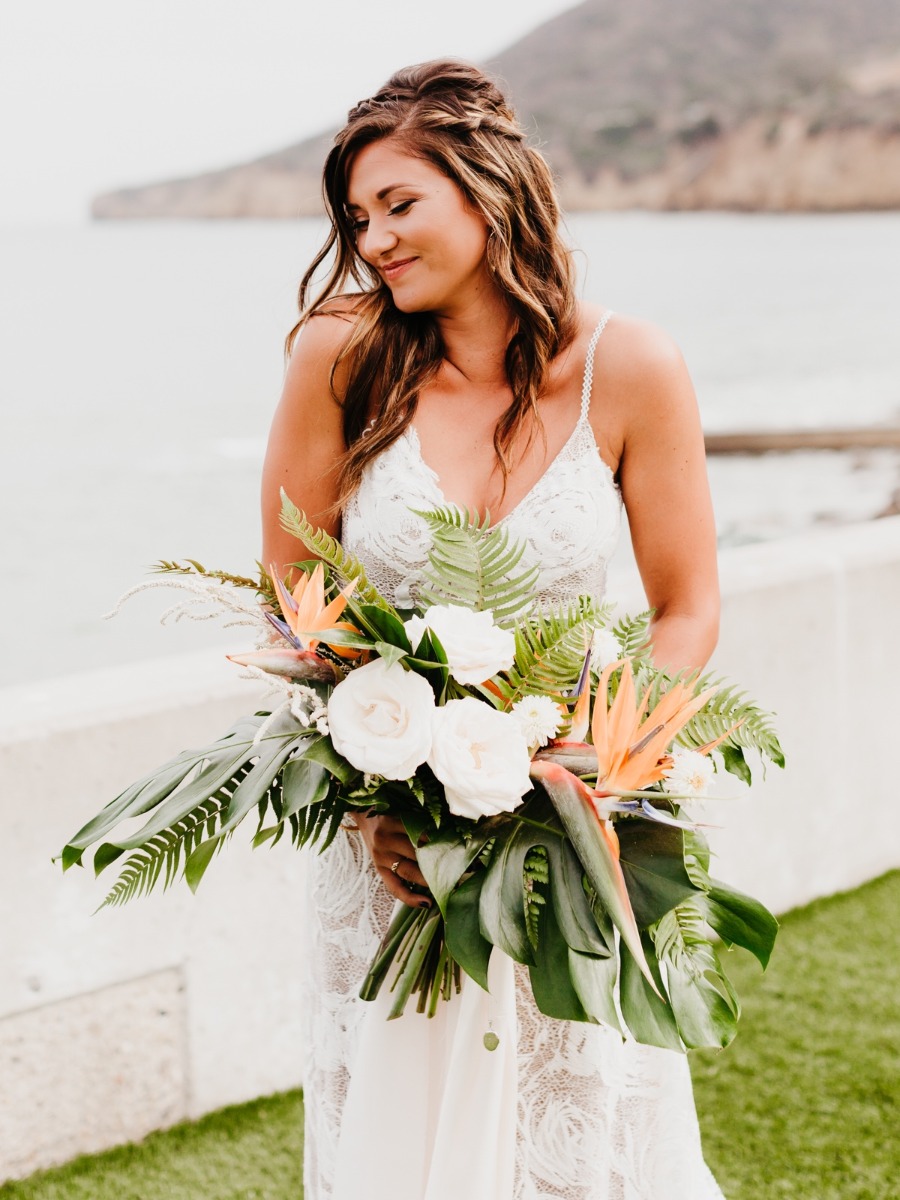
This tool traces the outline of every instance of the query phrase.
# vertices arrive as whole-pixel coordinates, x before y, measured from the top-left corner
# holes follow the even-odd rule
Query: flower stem
[[[443,930],[443,921],[439,910],[436,906],[430,910],[418,910],[416,914],[424,919],[405,961],[392,986],[392,990],[397,994],[387,1019],[395,1019],[402,1015],[407,1001],[419,982],[422,974],[422,968],[435,936]]]
[[[366,975],[359,993],[361,999],[374,1000],[378,993],[389,969],[408,936],[415,930],[417,920],[420,924],[425,911],[403,905],[392,919]]]

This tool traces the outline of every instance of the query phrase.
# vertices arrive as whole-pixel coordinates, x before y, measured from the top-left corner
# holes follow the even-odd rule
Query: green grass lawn
[[[785,917],[776,952],[765,976],[747,956],[734,954],[730,971],[745,1005],[738,1040],[725,1052],[692,1055],[696,1095],[707,1157],[729,1200],[892,1200],[900,1199],[900,937],[900,872],[894,872],[856,891],[814,903]],[[0,1187],[2,1200],[301,1200],[302,1112],[300,1093],[289,1093],[226,1110],[128,1146]]]

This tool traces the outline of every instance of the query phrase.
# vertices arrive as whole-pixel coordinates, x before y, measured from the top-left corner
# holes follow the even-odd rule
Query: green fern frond
[[[306,845],[317,845],[320,853],[325,851],[332,843],[340,828],[346,813],[351,811],[350,806],[334,804],[334,798],[307,806],[290,815],[288,822],[291,832],[291,843],[299,849]]]
[[[586,650],[594,630],[602,618],[603,612],[592,598],[584,595],[572,603],[546,613],[533,615],[530,621],[519,626],[515,631],[516,647],[515,663],[508,673],[508,680],[498,684],[507,708],[526,695],[547,694],[561,700],[567,697],[582,668]]]
[[[354,556],[343,549],[339,542],[325,531],[314,527],[299,508],[282,492],[282,509],[279,521],[284,529],[302,542],[310,552],[320,559],[345,581],[355,580],[356,584],[352,602],[371,605],[396,616],[396,610],[386,601],[369,581],[362,563]]]
[[[512,540],[507,530],[501,526],[490,527],[487,514],[480,522],[475,514],[451,506],[418,513],[427,521],[432,540],[421,598],[433,604],[457,604],[478,611],[490,610],[498,625],[508,625],[533,606],[534,590],[539,574],[539,566],[524,568],[519,566],[526,543]]]
[[[214,836],[231,796],[231,791],[222,788],[217,794],[204,801],[171,828],[154,836],[132,853],[127,860],[117,881],[100,907],[121,905],[138,896],[148,894],[154,889],[165,867],[163,889],[167,890],[175,880],[182,864],[202,842]]]
[[[612,627],[611,632],[621,646],[622,657],[631,658],[638,665],[650,658],[649,628],[654,612],[652,608],[634,616],[625,615]]]
[[[678,735],[678,742],[690,748],[701,746],[720,737],[735,725],[725,744],[756,750],[765,758],[779,766],[784,767],[784,755],[777,736],[772,725],[772,714],[761,709],[734,685],[722,687],[687,724]],[[707,677],[698,681],[698,688],[712,685],[716,681]]]
[[[649,931],[654,943],[657,958],[698,979],[709,966],[709,950],[711,945],[701,909],[693,899],[688,899],[667,912]]]
[[[533,948],[537,949],[539,934],[540,913],[546,902],[546,892],[549,882],[549,856],[544,846],[537,845],[530,848],[525,857],[523,865],[523,888],[525,923],[526,933]]]
[[[157,833],[136,848],[126,861],[118,879],[100,907],[121,905],[138,896],[151,893],[165,871],[162,890],[167,890],[175,881],[190,855],[202,843],[219,837],[233,793],[241,782],[254,768],[249,762],[242,765],[227,783],[168,828]],[[270,807],[279,821],[281,816],[281,776],[276,776],[267,792],[258,803],[260,829]],[[223,837],[216,849],[217,854],[226,843]]]

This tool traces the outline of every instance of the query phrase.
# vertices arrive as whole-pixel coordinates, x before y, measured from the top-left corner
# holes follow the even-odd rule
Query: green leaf
[[[623,941],[620,945],[621,968],[620,977],[620,1003],[623,1017],[628,1028],[636,1040],[643,1044],[681,1051],[683,1046],[671,1006],[650,989],[637,963]],[[642,936],[644,956],[649,965],[659,993],[665,993],[657,959],[651,939],[645,932]]]
[[[700,711],[686,724],[676,738],[679,743],[695,748],[715,740],[727,732],[729,737],[718,747],[722,754],[728,746],[759,751],[762,756],[780,767],[784,766],[784,755],[772,723],[772,714],[764,711],[733,685],[721,685],[716,693],[709,698]],[[696,691],[721,683],[707,674],[695,682]]]
[[[560,699],[568,698],[574,680],[578,678],[589,642],[595,628],[603,619],[604,611],[591,597],[585,596],[546,612],[532,614],[531,619],[518,625],[515,631],[516,646],[514,667],[507,673],[507,679],[500,678],[497,682],[507,707],[529,694],[546,694]]]
[[[527,543],[511,540],[507,529],[501,525],[490,529],[487,514],[480,522],[474,514],[451,506],[418,513],[428,523],[431,540],[424,586],[421,591],[423,601],[432,604],[456,604],[478,611],[491,611],[496,622],[502,625],[511,623],[516,616],[533,607],[534,589],[539,573],[538,565],[523,569],[519,565]]]
[[[231,831],[254,809],[269,791],[286,762],[294,752],[307,739],[304,731],[290,739],[278,738],[267,746],[265,740],[261,743],[259,757],[235,789],[225,813],[225,818],[220,832]]]
[[[445,939],[450,954],[467,974],[484,989],[488,989],[488,965],[493,946],[481,933],[479,914],[480,895],[484,879],[484,871],[478,871],[453,890],[448,897],[445,914]]]
[[[771,955],[779,926],[778,922],[771,912],[755,899],[717,881],[713,881],[710,890],[700,901],[706,920],[726,944],[738,945],[750,951],[765,969]]]
[[[374,605],[391,612],[396,612],[369,581],[362,563],[354,556],[345,551],[338,541],[326,532],[313,526],[302,511],[294,505],[282,489],[281,495],[282,503],[280,523],[286,531],[299,539],[316,558],[320,559],[346,581],[355,580],[356,587],[348,607],[354,612],[359,603]]]
[[[261,789],[254,786],[279,756],[285,757],[307,735],[295,718],[286,711],[274,721],[262,743],[258,746],[253,745],[252,739],[225,745],[222,749],[230,751],[228,755],[217,753],[196,777],[158,806],[150,820],[134,834],[125,838],[110,839],[125,848],[136,848],[169,829],[195,809],[197,805],[215,795],[239,776],[242,783],[257,767],[252,767],[247,771],[247,765],[257,758],[258,773],[243,795],[258,793],[257,800],[264,794],[268,786]]]
[[[165,866],[164,888],[169,888],[177,876],[182,854],[188,855],[206,838],[213,838],[232,795],[228,787],[222,787],[219,792],[202,800],[195,809],[178,820],[171,828],[162,831],[140,844],[127,860],[118,879],[101,906],[120,905],[137,896],[150,892],[159,880]],[[244,765],[229,784],[234,787],[250,768]],[[115,848],[107,843],[103,854],[111,857]]]
[[[710,861],[710,850],[707,840],[700,830],[683,830],[684,856],[685,868],[689,877],[697,890],[707,890],[711,884],[708,872]]]
[[[336,752],[329,736],[316,738],[304,749],[302,758],[308,761],[317,763],[324,767],[327,772],[345,785],[359,777],[360,773]]]
[[[330,789],[330,777],[325,767],[305,756],[290,759],[283,767],[281,776],[282,792],[282,820],[286,820],[301,809],[324,801],[328,796]]]
[[[404,622],[394,610],[388,611],[375,604],[358,605],[356,610],[359,616],[373,635],[377,642],[382,642],[394,647],[399,647],[406,653],[411,653],[412,649]]]
[[[351,630],[336,628],[329,629],[323,636],[322,631],[297,631],[317,639],[332,647],[343,647],[361,649],[372,649],[372,639],[362,634]]]
[[[94,855],[93,864],[94,872],[96,877],[108,866],[119,858],[125,851],[122,847],[108,843],[103,843],[98,848]]]
[[[482,934],[491,942],[516,961],[526,963],[533,962],[533,951],[526,927],[523,876],[526,855],[534,846],[545,845],[549,835],[522,823],[509,823],[508,832],[498,833],[490,862],[487,868],[480,900],[480,917]]]
[[[647,610],[634,616],[626,615],[619,619],[611,631],[621,647],[622,657],[627,657],[639,664],[650,660],[649,627],[656,610]]]
[[[568,970],[575,990],[587,1014],[595,1020],[621,1033],[622,1029],[615,1003],[615,990],[619,965],[617,956],[600,957],[581,953],[569,948],[568,957]]]
[[[401,647],[382,641],[375,642],[374,648],[376,652],[388,668],[403,660],[407,657],[408,652]]]
[[[226,764],[232,768],[224,772],[223,779],[228,780],[243,760],[250,755],[253,737],[268,713],[241,719],[219,739],[198,749],[183,751],[131,785],[81,828],[69,842],[71,848],[84,849],[104,837],[122,821],[141,815],[165,801],[193,771],[205,764],[210,771]],[[197,799],[192,799],[182,813],[190,811]],[[173,822],[166,820],[162,828]]]
[[[417,849],[417,856],[421,848],[419,844],[422,837],[426,830],[432,830],[433,823],[425,810],[402,812],[400,818],[409,839]]]
[[[553,904],[543,906],[540,917],[538,942],[533,962],[528,968],[535,1002],[539,1010],[547,1016],[563,1020],[582,1021],[590,1020],[572,980],[569,967],[569,951],[556,922]]]
[[[83,847],[74,846],[70,844],[65,846],[61,853],[62,868],[65,872],[73,866],[83,866],[82,859],[84,851]]]
[[[190,855],[185,862],[184,873],[185,879],[192,892],[196,893],[203,876],[216,851],[220,844],[220,836],[203,841]]]
[[[417,857],[419,866],[431,892],[442,913],[446,917],[448,900],[462,877],[480,853],[492,835],[490,831],[476,830],[467,838],[453,830],[442,829],[430,834],[427,842],[417,847]]]
[[[668,962],[667,967],[667,982],[672,1007],[681,1037],[688,1048],[724,1048],[732,1041],[736,1033],[740,1009],[735,994],[722,970],[717,956],[711,945],[693,953],[693,970]]]
[[[608,957],[614,953],[613,927],[608,920],[600,926],[584,887],[584,870],[571,844],[561,839],[549,839],[548,850],[551,867],[551,894],[558,926],[566,943],[572,950],[591,955]]]
[[[726,770],[748,785],[752,782],[751,772],[742,748],[725,742],[720,746],[718,751],[721,755]]]
[[[649,977],[649,966],[644,962],[642,944],[623,869],[594,810],[590,793],[585,784],[556,763],[541,762],[533,764],[532,774],[538,777],[548,794],[597,897],[619,930],[623,941],[631,950],[636,961]]]
[[[641,928],[645,928],[659,920],[663,915],[696,891],[684,865],[683,835],[680,829],[644,820],[634,819],[616,822],[620,845],[620,860],[637,923]]]

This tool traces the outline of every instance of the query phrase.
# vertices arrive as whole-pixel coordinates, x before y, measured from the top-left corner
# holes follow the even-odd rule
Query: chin
[[[420,295],[410,294],[404,294],[401,290],[400,294],[392,293],[393,302],[396,309],[405,313],[414,313],[431,311],[437,306],[428,299]]]

